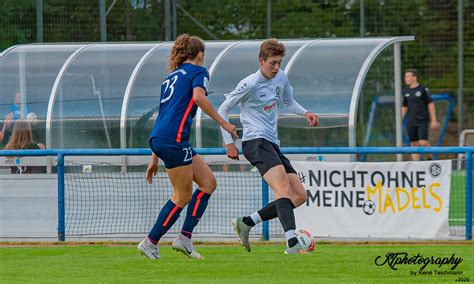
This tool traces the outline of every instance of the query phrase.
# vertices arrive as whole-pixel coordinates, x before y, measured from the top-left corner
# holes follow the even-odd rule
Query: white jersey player
[[[303,252],[303,246],[298,243],[295,232],[295,220],[293,209],[304,203],[307,197],[306,192],[290,162],[280,151],[277,129],[277,119],[279,110],[283,105],[291,112],[305,116],[310,126],[316,126],[318,122],[318,117],[301,106],[293,99],[293,90],[285,73],[279,69],[285,53],[285,46],[274,38],[261,43],[259,57],[259,70],[242,80],[232,92],[226,95],[226,99],[219,109],[219,114],[228,122],[228,112],[239,104],[241,111],[240,119],[243,126],[242,148],[244,155],[249,162],[258,169],[262,176],[274,192],[276,199],[265,207],[247,216],[233,220],[232,224],[245,248],[250,252],[249,235],[250,229],[258,223],[278,217],[283,227],[287,241],[287,248],[284,253],[294,254]],[[227,155],[230,159],[238,159],[238,150],[231,137],[222,131]]]
[[[260,70],[243,79],[231,93],[225,95],[226,99],[219,109],[221,116],[228,120],[228,112],[239,103],[241,111],[240,119],[244,130],[242,141],[248,141],[259,138],[263,138],[278,145],[279,143],[277,132],[277,119],[280,107],[283,103],[290,112],[301,115],[305,115],[308,111],[293,99],[293,88],[289,83],[287,75],[282,70],[278,70],[276,75],[272,78],[268,80]],[[226,145],[233,142],[231,135],[227,131],[222,131],[224,141]]]

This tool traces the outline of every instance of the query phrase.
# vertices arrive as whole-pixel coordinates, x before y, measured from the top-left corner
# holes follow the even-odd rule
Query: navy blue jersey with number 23
[[[193,88],[198,87],[203,89],[208,96],[207,87],[209,79],[209,75],[206,68],[188,63],[180,64],[177,70],[169,74],[162,83],[159,112],[156,122],[150,136],[151,138],[156,137],[177,142],[177,143],[189,141],[192,123],[198,107],[195,103],[193,97]]]

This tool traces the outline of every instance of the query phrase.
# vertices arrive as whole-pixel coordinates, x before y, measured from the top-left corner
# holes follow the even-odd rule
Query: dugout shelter
[[[167,73],[166,68],[172,42],[157,42],[153,43],[87,43],[29,44],[13,46],[0,54],[0,124],[4,122],[5,116],[9,112],[16,93],[20,94],[20,116],[34,118],[33,128],[35,140],[44,143],[47,148],[137,148],[148,147],[147,140],[158,111],[160,85]],[[366,119],[373,97],[384,93],[396,93],[400,98],[401,80],[401,42],[412,41],[414,37],[404,37],[282,40],[287,49],[282,66],[294,88],[295,98],[306,108],[320,116],[320,126],[314,129],[307,127],[303,118],[283,111],[279,118],[279,130],[282,146],[363,146]],[[223,101],[225,93],[232,91],[240,80],[258,69],[258,53],[261,40],[240,41],[206,41],[205,65],[210,73],[209,97],[216,109]],[[202,112],[198,111],[193,128],[192,144],[196,147],[220,147],[222,143],[218,126]],[[392,141],[394,146],[402,143],[401,126],[395,116],[389,116],[383,126],[391,125],[389,131],[397,132],[397,141]],[[231,111],[231,122],[239,126],[238,109]]]

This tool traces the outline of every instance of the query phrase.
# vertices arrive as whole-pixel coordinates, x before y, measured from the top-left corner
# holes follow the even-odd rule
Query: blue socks
[[[196,189],[188,206],[187,211],[186,218],[181,231],[181,234],[191,239],[193,230],[197,226],[207,207],[209,199],[211,195],[200,190]]]
[[[207,207],[209,199],[211,195],[204,192],[198,189],[196,189],[188,206],[186,217],[181,232],[185,236],[191,239],[193,230],[197,226]],[[148,236],[149,241],[154,244],[157,244],[161,238],[173,225],[178,219],[182,210],[179,206],[175,204],[170,200],[168,200],[161,210],[155,223]]]
[[[182,210],[179,206],[175,204],[169,199],[166,204],[165,204],[160,212],[156,222],[155,223],[148,236],[149,241],[153,243],[153,244],[157,244],[161,237],[169,230],[179,217]]]

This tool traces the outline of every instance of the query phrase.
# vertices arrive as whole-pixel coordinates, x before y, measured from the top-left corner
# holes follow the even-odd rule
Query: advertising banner
[[[364,162],[344,163],[314,162],[292,162],[308,194],[307,202],[296,209],[295,214],[298,228],[304,228],[315,236],[326,237],[375,238],[446,238],[449,234],[448,216],[451,179],[451,160],[442,161],[404,162],[384,162],[368,163]]]

